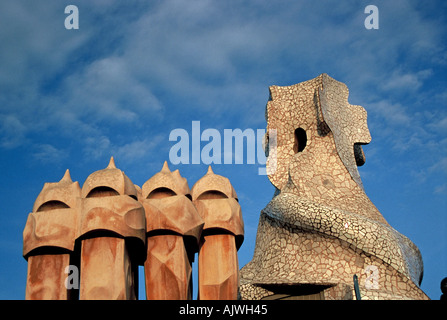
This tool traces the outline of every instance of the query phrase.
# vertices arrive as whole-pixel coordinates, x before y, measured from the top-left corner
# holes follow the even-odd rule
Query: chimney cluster
[[[241,211],[236,192],[227,178],[214,174],[210,167],[207,173],[190,189],[187,180],[181,176],[178,170],[171,172],[165,161],[161,171],[145,182],[141,188],[133,183],[115,164],[112,156],[108,167],[90,174],[81,188],[78,182],[73,182],[68,170],[58,183],[46,183],[37,198],[27,220],[23,235],[23,256],[28,262],[26,299],[81,299],[85,300],[100,299],[138,299],[138,266],[144,266],[146,298],[156,300],[179,300],[192,298],[192,264],[198,252],[198,298],[204,300],[224,299],[238,299],[239,273],[237,251],[243,242],[244,229]]]

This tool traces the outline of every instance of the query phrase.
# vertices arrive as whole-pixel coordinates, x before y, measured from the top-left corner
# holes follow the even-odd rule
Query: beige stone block
[[[217,234],[205,236],[199,252],[199,300],[236,300],[237,296],[239,281],[237,251],[234,239],[234,236],[226,234]]]
[[[173,234],[169,235],[160,235],[152,236],[147,239],[148,255],[144,265],[145,269],[145,275],[146,297],[149,300],[188,300],[192,298],[192,267],[185,246],[184,241],[182,236]]]
[[[113,237],[99,237],[95,238],[82,240],[81,259],[80,288],[80,300],[134,300],[137,296],[136,265],[131,262],[126,244],[124,239]]]
[[[28,263],[27,282],[25,300],[66,300],[70,299],[70,294],[65,285],[65,280],[67,276],[65,273],[65,269],[70,263],[70,258],[69,254],[60,254],[46,255],[40,255],[30,256],[28,259]]]

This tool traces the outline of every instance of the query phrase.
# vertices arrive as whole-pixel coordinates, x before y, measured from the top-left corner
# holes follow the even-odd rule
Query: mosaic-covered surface
[[[428,299],[418,286],[422,278],[423,268],[421,255],[417,247],[407,238],[391,227],[364,192],[357,166],[365,164],[365,157],[360,145],[369,143],[371,139],[367,124],[367,115],[365,109],[348,103],[348,88],[343,84],[323,74],[316,78],[290,87],[270,86],[271,97],[266,106],[267,129],[277,129],[277,149],[273,157],[269,157],[267,164],[272,165],[276,160],[276,170],[269,173],[269,179],[276,188],[275,196],[261,213],[253,259],[241,271],[241,285],[240,290],[242,299],[258,299],[279,296],[285,289],[292,296],[315,296],[314,290],[320,290],[318,297],[326,299],[350,299],[355,298],[353,276],[357,274],[361,299]]]

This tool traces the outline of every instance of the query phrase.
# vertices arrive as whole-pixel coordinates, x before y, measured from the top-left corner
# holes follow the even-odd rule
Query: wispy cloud
[[[56,148],[55,146],[48,144],[37,144],[33,146],[35,150],[33,153],[33,157],[38,161],[45,164],[57,164],[66,159],[68,155],[66,150]]]
[[[122,163],[132,164],[145,158],[153,157],[154,151],[162,149],[162,145],[167,139],[162,135],[155,135],[139,140],[131,140],[122,144],[111,142],[108,137],[104,136],[86,138],[84,144],[83,153],[88,157],[94,159],[99,159],[106,156],[108,157],[113,156],[118,159],[119,158]]]
[[[79,4],[81,22],[79,31],[70,31],[63,29],[63,4],[43,6],[30,2],[17,2],[2,5],[2,13],[15,31],[0,30],[0,37],[9,44],[0,53],[2,72],[0,83],[11,90],[0,97],[1,146],[11,148],[23,143],[40,144],[33,138],[49,131],[81,144],[86,155],[98,157],[111,149],[144,140],[131,138],[127,143],[115,136],[117,132],[138,128],[140,134],[146,134],[151,126],[157,127],[166,119],[176,119],[173,113],[194,113],[196,117],[213,119],[217,123],[228,121],[228,114],[241,127],[264,125],[263,109],[267,100],[269,84],[289,85],[326,71],[349,85],[352,103],[365,104],[375,128],[380,128],[382,136],[395,136],[395,148],[405,150],[412,143],[423,143],[426,138],[421,130],[414,132],[411,128],[422,123],[415,116],[415,110],[395,97],[415,97],[435,75],[435,68],[415,66],[420,61],[443,61],[441,39],[445,31],[439,29],[436,21],[419,13],[414,2],[380,2],[381,28],[375,33],[363,28],[364,8],[355,1],[335,3],[325,1],[272,3],[265,1],[242,5],[204,0],[193,2],[170,0],[151,4],[138,1],[123,5],[113,0]],[[442,119],[432,124],[442,129]],[[400,133],[396,136],[395,126],[399,126]]]
[[[409,71],[405,73],[399,70],[395,70],[390,74],[389,78],[384,81],[381,85],[381,88],[386,91],[387,90],[404,90],[408,91],[413,90],[418,90],[422,85],[424,80],[432,75],[433,71],[429,69],[419,71],[410,73]]]
[[[25,139],[27,128],[16,115],[11,114],[3,115],[0,114],[0,146],[7,149],[14,148],[23,143]]]
[[[89,158],[98,159],[104,155],[105,153],[110,152],[111,143],[108,137],[104,136],[101,136],[97,137],[87,137],[84,142],[83,153]]]
[[[132,141],[123,145],[117,146],[112,152],[118,157],[122,158],[125,162],[130,163],[134,163],[143,159],[153,157],[153,155],[156,150],[161,148],[161,144],[165,141],[165,137],[160,135],[154,136],[140,140]]]
[[[381,121],[385,121],[389,126],[395,126],[402,125],[407,126],[411,124],[412,120],[408,110],[403,106],[399,103],[393,103],[388,100],[381,100],[374,103],[367,104],[370,111],[370,114],[379,117]]]
[[[435,187],[434,192],[435,194],[446,195],[447,195],[447,184],[441,184],[443,185],[439,185]]]

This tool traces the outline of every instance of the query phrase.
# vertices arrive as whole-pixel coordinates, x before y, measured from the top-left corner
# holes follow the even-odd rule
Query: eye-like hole
[[[197,199],[199,200],[214,199],[221,199],[228,198],[224,193],[216,190],[209,190],[211,191],[207,191],[201,194],[200,195]]]
[[[355,143],[354,146],[354,153],[355,159],[357,166],[361,166],[364,165],[366,160],[365,157],[361,144]]]
[[[103,187],[97,187],[91,190],[87,196],[87,198],[99,197],[118,196],[119,194],[117,191],[109,187],[101,186]]]
[[[304,150],[307,144],[307,135],[305,130],[301,128],[297,128],[294,132],[294,144],[293,149],[295,154]]]
[[[46,202],[40,206],[37,210],[37,212],[50,211],[48,210],[58,209],[62,209],[69,208],[69,206],[63,202],[54,200],[55,201],[50,201]]]
[[[158,188],[151,191],[147,197],[147,199],[159,199],[177,195],[176,194],[172,189],[161,187],[163,188]]]
[[[263,147],[265,155],[265,157],[269,158],[269,140],[270,138],[268,133],[266,133],[263,140]]]

